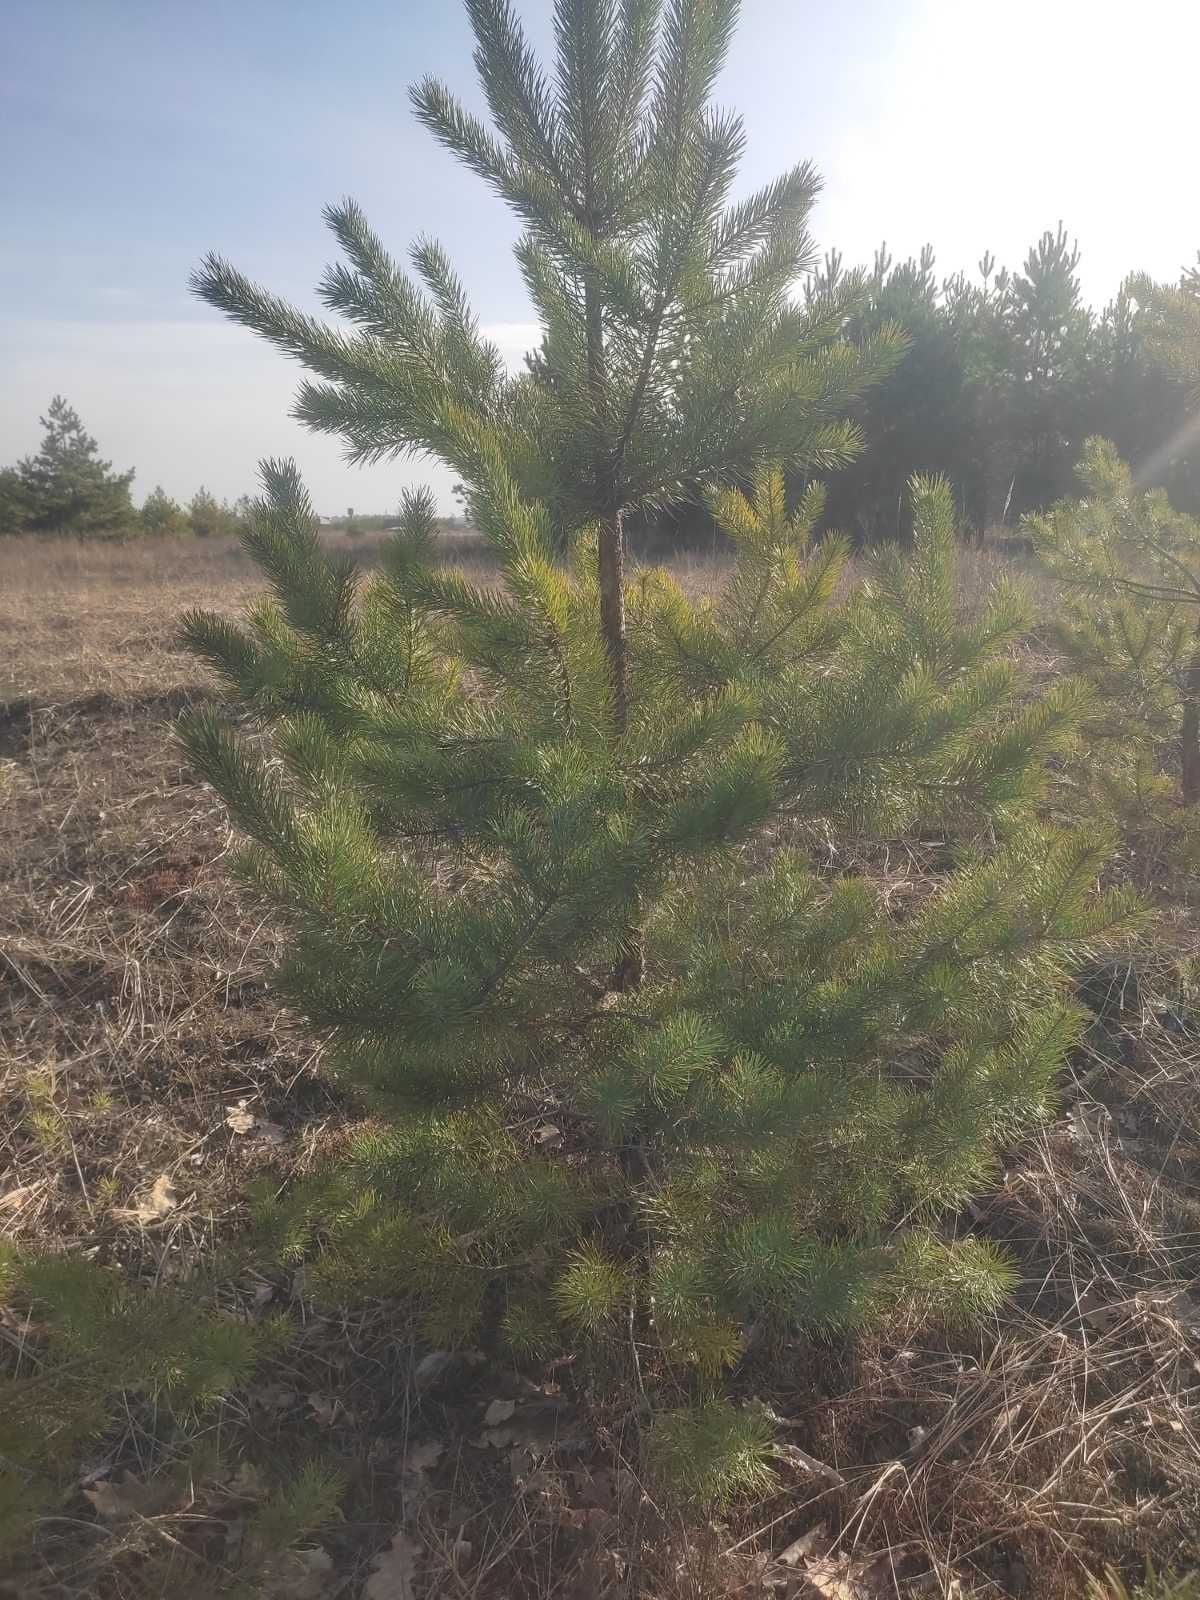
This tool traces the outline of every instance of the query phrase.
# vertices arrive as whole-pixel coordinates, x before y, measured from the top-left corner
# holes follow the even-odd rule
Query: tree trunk
[[[1182,674],[1182,717],[1180,733],[1181,785],[1183,804],[1190,806],[1200,801],[1200,621],[1195,626],[1192,652]]]
[[[595,461],[595,486],[600,513],[598,570],[601,630],[609,667],[611,686],[611,711],[614,730],[618,735],[626,730],[628,705],[624,601],[623,593],[624,559],[623,515],[615,481],[615,464],[607,448]],[[585,316],[588,376],[596,422],[604,434],[609,417],[609,397],[602,303],[594,282],[585,283]]]
[[[599,523],[598,575],[601,634],[609,668],[611,725],[618,739],[626,730],[628,718],[628,694],[624,594],[624,531],[615,453],[605,449],[594,464]],[[585,318],[588,376],[596,420],[604,436],[609,419],[609,396],[602,303],[594,282],[585,283]],[[639,987],[644,975],[644,948],[637,920],[626,932],[623,949],[609,978],[610,989],[623,991]]]
[[[1185,805],[1194,805],[1200,798],[1200,699],[1193,690],[1184,703],[1181,733],[1182,757],[1182,797]]]
[[[610,671],[612,720],[616,734],[624,733],[627,724],[628,702],[624,598],[624,547],[623,514],[618,511],[602,518],[599,531],[599,558],[598,565],[601,629]]]
[[[1184,694],[1181,730],[1181,782],[1183,803],[1190,806],[1200,801],[1200,645],[1184,673]]]
[[[601,630],[610,670],[612,727],[618,737],[625,732],[628,716],[627,662],[623,584],[624,568],[624,544],[623,513],[618,511],[601,519],[599,539],[599,575]],[[624,950],[618,959],[610,979],[610,988],[622,992],[636,989],[643,981],[645,966],[643,939],[636,919],[626,932]]]

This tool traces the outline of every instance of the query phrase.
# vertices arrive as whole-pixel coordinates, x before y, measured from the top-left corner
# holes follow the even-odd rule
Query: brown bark
[[[598,571],[601,631],[610,671],[612,723],[617,735],[626,731],[628,705],[624,600],[624,548],[623,517],[615,479],[615,464],[606,449],[595,462],[595,487],[600,510]],[[595,283],[585,284],[585,318],[588,377],[595,417],[603,435],[609,416],[609,397],[602,303]]]
[[[1194,666],[1188,669],[1188,685],[1184,702],[1181,730],[1181,774],[1182,796],[1185,805],[1192,805],[1200,801],[1200,667]]]
[[[1193,695],[1184,702],[1181,732],[1182,756],[1182,797],[1185,805],[1195,804],[1200,798],[1200,701]]]
[[[1200,624],[1197,624],[1192,654],[1183,674],[1183,701],[1181,731],[1181,780],[1182,798],[1185,805],[1192,805],[1200,801]]]
[[[599,578],[601,631],[608,660],[611,684],[611,706],[613,726],[616,733],[624,733],[627,723],[628,703],[624,594],[624,541],[622,513],[618,511],[603,518],[600,523],[598,574]]]

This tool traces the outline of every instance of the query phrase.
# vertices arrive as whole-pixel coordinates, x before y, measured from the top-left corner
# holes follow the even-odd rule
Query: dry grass
[[[38,1570],[10,1592],[23,1595],[214,1594],[225,1574],[226,1540],[256,1492],[231,1482],[237,1456],[284,1463],[320,1453],[348,1476],[346,1520],[319,1538],[348,1594],[401,1526],[418,1549],[416,1594],[474,1597],[800,1595],[949,1594],[1057,1600],[1084,1593],[1087,1573],[1200,1564],[1200,1440],[1197,1436],[1199,1306],[1188,1293],[1200,1270],[1200,1039],[1172,960],[1110,982],[1059,1122],[1010,1156],[1002,1180],[969,1219],[1008,1244],[1023,1265],[1024,1290],[1003,1325],[966,1339],[906,1329],[836,1349],[799,1344],[768,1394],[766,1370],[738,1376],[792,1425],[785,1436],[837,1470],[840,1484],[788,1467],[777,1496],[726,1524],[683,1524],[660,1511],[637,1478],[637,1409],[598,1411],[564,1371],[523,1376],[490,1355],[427,1372],[395,1306],[330,1316],[307,1302],[302,1277],[240,1280],[221,1291],[239,1315],[291,1312],[296,1342],[249,1393],[222,1409],[206,1441],[226,1465],[123,1532],[98,1534],[81,1497],[76,1523],[48,1530]],[[10,541],[0,549],[0,629],[9,641],[0,690],[0,1235],[39,1246],[80,1248],[148,1279],[185,1276],[239,1221],[247,1177],[302,1173],[339,1140],[354,1114],[320,1078],[311,1042],[264,997],[259,975],[274,938],[223,873],[229,835],[220,804],[187,773],[169,738],[173,716],[208,688],[173,644],[174,617],[191,604],[236,612],[257,584],[237,546],[170,542],[111,548]],[[135,1416],[80,1473],[169,1467],[172,1453]],[[123,1216],[163,1173],[179,1198],[162,1222],[145,1228]],[[478,1445],[485,1408],[495,1398],[514,1400],[519,1427],[505,1448]],[[675,572],[693,593],[720,585],[722,561],[684,557]],[[968,560],[963,599],[969,606],[1004,557],[986,551]],[[1191,912],[1175,904],[1168,945],[1185,954],[1196,945]],[[258,1120],[243,1134],[225,1120],[240,1105]],[[450,553],[480,564],[469,541]]]
[[[129,545],[51,541],[30,536],[6,539],[0,547],[0,635],[17,643],[0,663],[0,701],[35,696],[41,700],[106,692],[120,696],[190,687],[196,684],[196,664],[174,648],[175,618],[195,605],[232,614],[260,587],[256,570],[237,540],[145,539]],[[446,559],[480,572],[489,565],[474,534],[462,530],[445,535]],[[329,548],[352,551],[364,566],[372,565],[381,536],[352,541],[334,534]]]
[[[195,605],[231,614],[259,587],[256,569],[236,540],[148,539],[125,545],[44,540],[30,536],[7,539],[0,548],[0,635],[17,643],[0,662],[0,701],[36,697],[41,701],[106,692],[120,696],[189,688],[197,682],[194,662],[173,648],[174,618]],[[1016,572],[1031,589],[1038,613],[1049,611],[1053,598],[1033,564],[986,543],[965,550],[959,572],[965,609],[974,608],[998,578]],[[722,552],[684,552],[666,563],[689,596],[717,592],[729,574],[730,560]],[[443,535],[445,560],[483,579],[495,570],[486,548],[471,530],[449,530]],[[366,567],[372,564],[382,536],[350,541],[338,533],[329,537],[329,547],[352,551]]]

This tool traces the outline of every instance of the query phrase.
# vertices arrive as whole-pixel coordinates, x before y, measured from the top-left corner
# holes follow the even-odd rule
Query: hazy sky
[[[462,8],[450,0],[2,0],[0,29],[0,465],[37,446],[40,414],[56,391],[66,393],[118,467],[136,466],[139,499],[157,482],[184,499],[202,482],[229,498],[252,487],[260,455],[295,454],[323,511],[390,509],[406,482],[431,481],[449,510],[447,473],[420,462],[351,470],[333,441],[310,437],[286,416],[299,369],[188,296],[187,276],[205,250],[217,249],[267,285],[307,304],[332,243],[319,218],[322,203],[351,193],[398,255],[419,232],[439,236],[464,277],[483,323],[515,361],[536,337],[509,250],[516,231],[500,203],[412,121],[406,86],[430,69],[477,105]],[[867,260],[882,238],[900,255],[933,241],[943,271],[972,266],[986,248],[1016,266],[1035,237],[1061,217],[1082,245],[1085,292],[1100,304],[1134,266],[1172,279],[1200,246],[1195,67],[1200,51],[1200,0],[743,0],[742,21],[718,98],[744,112],[750,142],[741,187],[751,188],[800,157],[814,158],[827,182],[814,222],[819,245],[841,247],[848,261]],[[551,0],[520,4],[534,37],[546,40]]]

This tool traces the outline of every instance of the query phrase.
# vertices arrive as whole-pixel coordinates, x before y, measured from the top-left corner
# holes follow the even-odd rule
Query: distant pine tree
[[[1064,985],[1072,960],[1126,916],[1126,900],[1093,893],[1105,839],[1044,834],[1031,822],[1045,756],[1067,738],[1080,701],[1074,684],[1029,699],[1005,653],[1024,614],[1007,588],[970,624],[957,620],[952,499],[944,482],[913,483],[914,554],[881,554],[860,589],[838,600],[846,542],[815,538],[824,498],[814,485],[786,504],[783,465],[807,472],[845,460],[858,444],[844,408],[896,358],[891,329],[852,347],[842,336],[862,278],[797,304],[790,285],[812,255],[804,225],[817,184],[806,166],[729,208],[742,125],[707,102],[734,24],[734,0],[558,0],[556,78],[544,76],[504,0],[469,0],[481,77],[499,137],[428,81],[414,95],[420,116],[505,196],[529,226],[519,257],[544,323],[543,376],[508,377],[435,244],[413,251],[427,294],[404,275],[350,204],[329,214],[351,263],[328,271],[322,293],[356,330],[326,328],[211,259],[198,280],[202,294],[298,356],[324,380],[302,389],[300,414],[365,458],[412,450],[443,457],[460,475],[504,582],[485,588],[435,564],[433,497],[411,493],[374,578],[325,549],[294,466],[271,463],[247,543],[272,585],[245,627],[200,612],[185,631],[269,737],[250,742],[210,709],[184,725],[185,744],[251,842],[241,866],[288,930],[276,989],[331,1041],[330,1064],[381,1118],[329,1179],[262,1213],[286,1253],[322,1244],[313,1276],[330,1294],[407,1292],[423,1302],[430,1339],[465,1339],[487,1321],[524,1355],[569,1341],[616,1358],[637,1349],[647,1384],[686,1370],[706,1405],[663,1416],[653,1456],[688,1493],[719,1498],[759,1479],[769,1431],[712,1393],[749,1343],[860,1327],[898,1304],[953,1318],[986,1312],[1011,1283],[1011,1268],[987,1239],[938,1231],[937,1219],[987,1179],[997,1142],[1046,1108],[1078,1019]],[[663,572],[622,573],[624,516],[699,480],[738,557],[721,596],[692,598]],[[977,850],[920,909],[898,922],[863,878],[821,870],[842,839],[922,827],[974,841]]]
[[[1172,286],[1149,285],[1145,279],[1137,281],[1150,306],[1152,320],[1151,349],[1162,364],[1190,386],[1194,405],[1200,406],[1200,254],[1197,264],[1183,271],[1177,284]]]
[[[21,475],[15,467],[0,469],[0,536],[24,532],[27,516],[27,509],[23,493]]]
[[[78,414],[62,396],[55,396],[47,416],[41,419],[46,432],[40,451],[17,464],[15,491],[28,531],[72,535],[85,538],[116,538],[135,530],[138,522],[129,495],[134,472],[113,473],[110,463],[100,459],[97,441],[86,432]]]
[[[187,510],[187,521],[189,529],[195,536],[203,538],[230,538],[242,533],[244,524],[240,512],[226,502],[220,501],[202,485],[192,497]]]
[[[1174,510],[1162,490],[1143,491],[1109,441],[1090,439],[1078,469],[1081,498],[1062,503],[1026,524],[1046,565],[1066,588],[1066,603],[1054,622],[1054,636],[1074,668],[1095,687],[1076,768],[1086,781],[1082,789],[1099,811],[1119,818],[1129,836],[1179,866],[1200,862],[1200,728],[1200,522]]]
[[[142,530],[149,535],[161,537],[177,536],[188,532],[188,519],[182,507],[160,486],[156,486],[144,503],[139,514]]]

